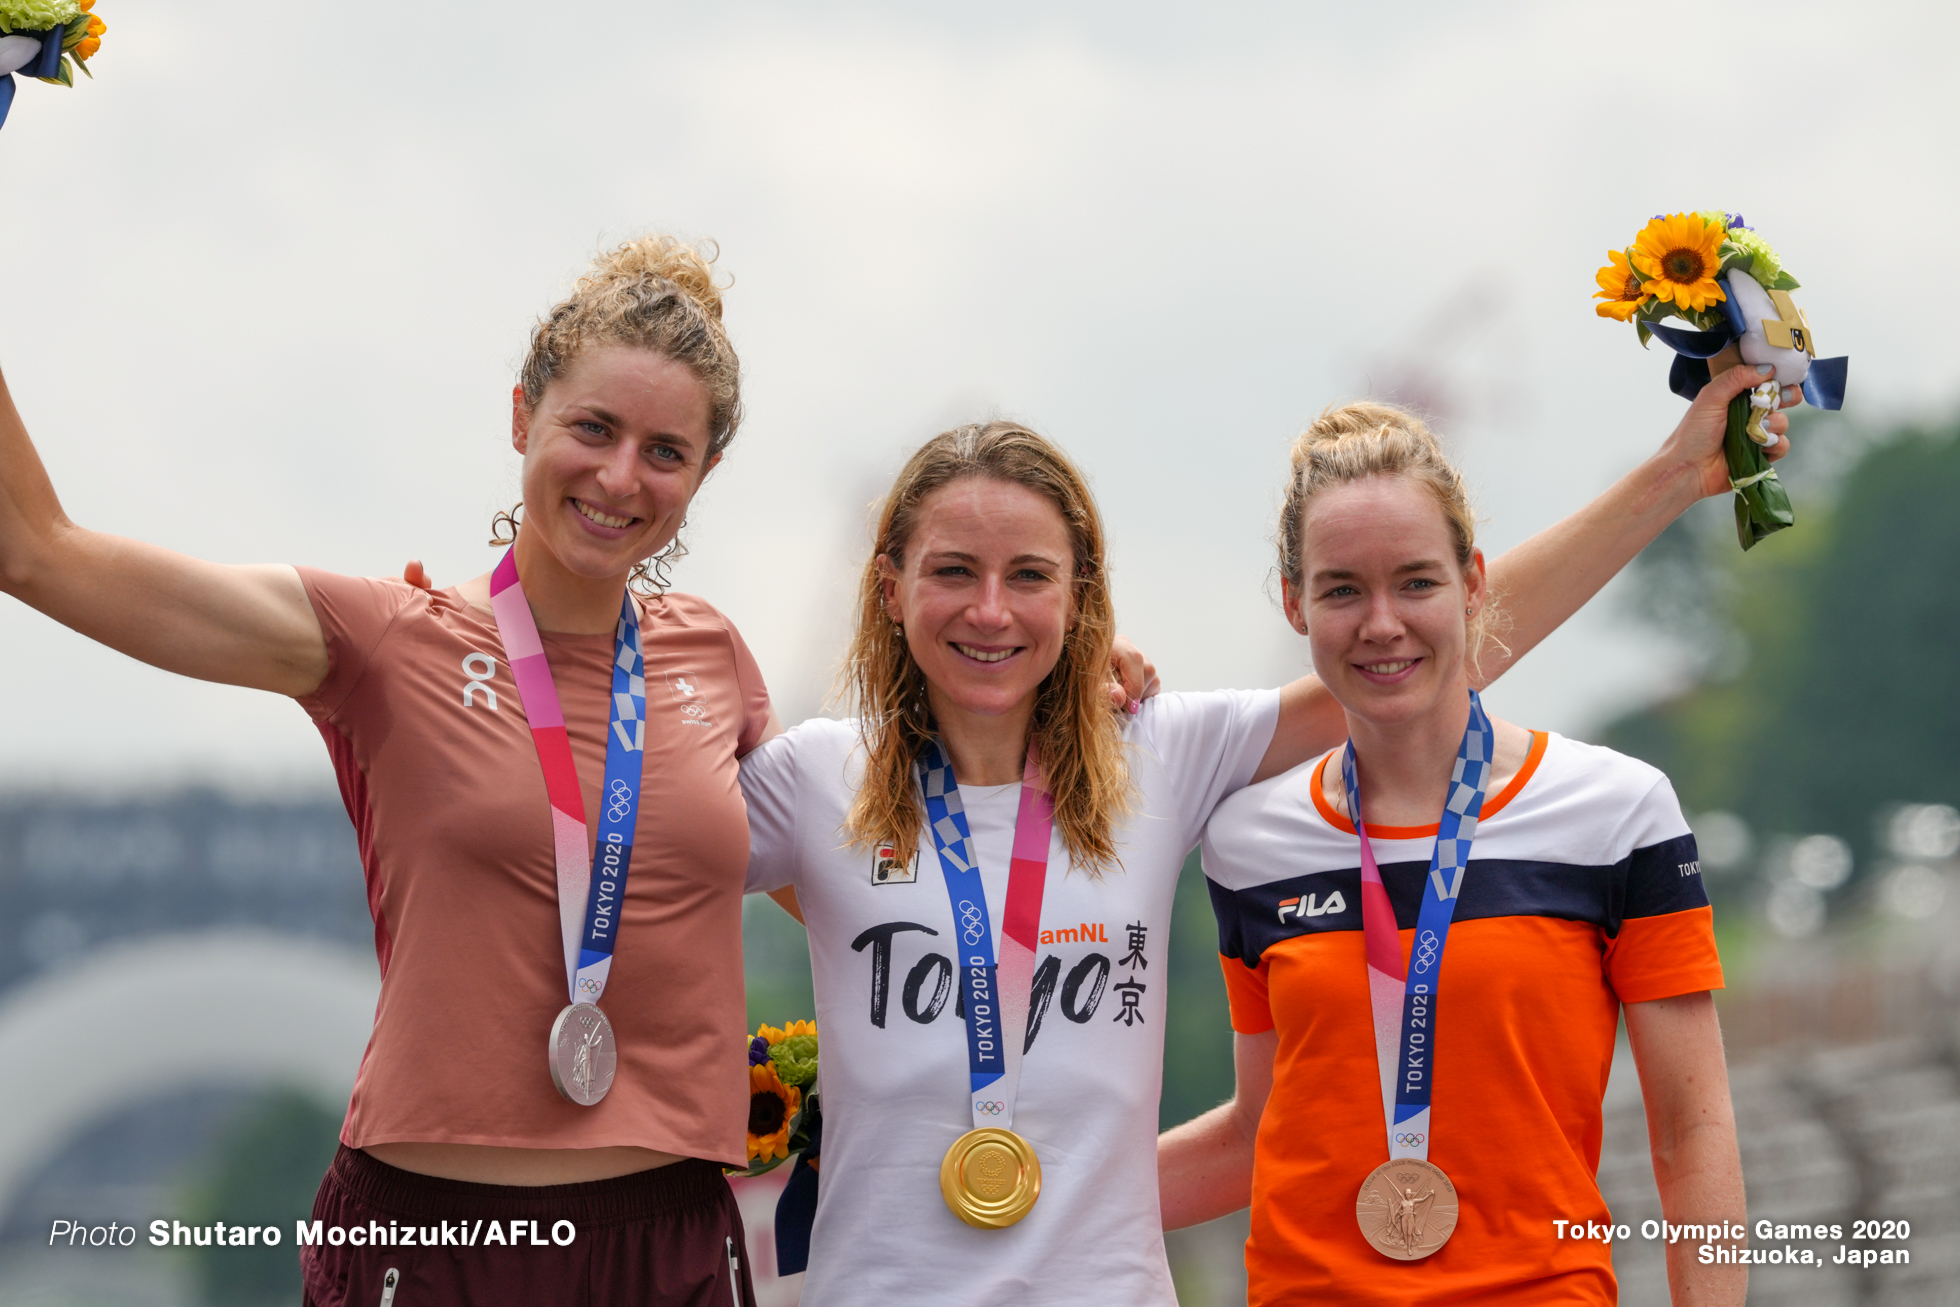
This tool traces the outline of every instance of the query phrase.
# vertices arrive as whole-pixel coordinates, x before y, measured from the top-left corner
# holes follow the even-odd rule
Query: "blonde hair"
[[[711,270],[719,252],[711,241],[698,247],[661,233],[626,242],[598,256],[570,294],[536,324],[518,377],[527,408],[535,408],[547,388],[582,351],[596,346],[625,345],[646,349],[686,366],[703,386],[710,400],[709,441],[703,468],[726,450],[742,420],[739,361],[722,325],[723,301]],[[632,582],[640,589],[665,590],[668,566],[687,552],[677,537],[668,547],[633,567]],[[494,516],[490,544],[512,544],[520,525],[519,506]]]
[[[1115,714],[1106,693],[1116,626],[1106,580],[1105,541],[1099,514],[1081,473],[1060,449],[1038,434],[1013,422],[996,421],[960,427],[931,439],[909,459],[880,508],[874,544],[860,581],[857,627],[840,677],[841,689],[859,715],[867,757],[863,779],[845,823],[853,844],[872,847],[889,843],[900,861],[909,861],[919,844],[925,814],[914,767],[924,743],[935,734],[923,673],[911,655],[904,633],[887,615],[877,560],[883,554],[901,571],[925,500],[936,491],[967,477],[986,477],[1035,490],[1055,505],[1069,532],[1074,557],[1073,622],[1058,663],[1039,687],[1030,733],[1054,800],[1055,823],[1075,864],[1094,878],[1118,863],[1113,825],[1131,806],[1131,781]]]
[[[1439,440],[1417,415],[1394,405],[1362,401],[1327,409],[1293,442],[1290,454],[1291,473],[1281,514],[1277,539],[1280,572],[1297,593],[1304,584],[1302,542],[1307,507],[1315,495],[1331,487],[1375,477],[1402,477],[1420,484],[1433,495],[1451,532],[1455,563],[1467,575],[1475,549],[1475,516],[1463,477],[1447,457]],[[1495,595],[1488,594],[1477,615],[1467,618],[1466,665],[1474,673],[1486,642],[1502,646],[1496,635],[1504,623]]]

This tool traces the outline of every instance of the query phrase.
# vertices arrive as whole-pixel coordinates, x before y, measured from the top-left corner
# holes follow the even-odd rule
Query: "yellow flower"
[[[1600,289],[1594,297],[1607,302],[1596,305],[1596,314],[1624,322],[1629,320],[1635,311],[1650,298],[1650,293],[1630,265],[1627,255],[1620,251],[1609,251],[1609,265],[1600,269],[1595,276]]]
[[[764,1023],[758,1027],[757,1036],[763,1038],[772,1047],[787,1038],[798,1035],[817,1035],[817,1029],[814,1022],[805,1020],[791,1021],[787,1028],[777,1028]]]
[[[79,10],[85,13],[92,11],[95,0],[77,0]]]
[[[89,37],[99,38],[106,32],[106,23],[98,17],[91,14],[86,30]]]
[[[751,1094],[747,1139],[747,1151],[751,1166],[786,1156],[792,1121],[800,1105],[801,1090],[783,1084],[772,1063],[750,1066]]]
[[[1726,227],[1695,214],[1676,214],[1652,219],[1637,237],[1631,251],[1633,265],[1648,279],[1645,289],[1660,300],[1671,302],[1684,309],[1701,310],[1727,298],[1715,279],[1720,267],[1720,247],[1726,236]]]

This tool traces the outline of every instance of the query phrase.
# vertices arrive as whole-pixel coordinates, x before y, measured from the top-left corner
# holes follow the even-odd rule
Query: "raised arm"
[[[1235,1093],[1230,1101],[1159,1136],[1158,1144],[1159,1182],[1163,1229],[1170,1230],[1206,1222],[1249,1206],[1257,1129],[1272,1088],[1277,1041],[1276,1029],[1253,1035],[1234,1033]]]
[[[1566,621],[1687,508],[1702,498],[1730,492],[1723,446],[1729,401],[1761,381],[1754,368],[1743,364],[1708,382],[1659,450],[1588,505],[1500,556],[1490,565],[1490,590],[1505,603],[1511,622],[1502,639],[1508,650],[1491,646],[1483,657],[1479,685],[1489,684]],[[1787,416],[1778,412],[1766,420],[1766,428],[1779,437],[1766,454],[1774,462],[1788,453]],[[1785,402],[1799,402],[1793,390]]]
[[[154,545],[84,529],[69,521],[0,375],[0,589],[73,629],[151,665],[197,678],[299,696],[316,689],[329,671],[325,639],[296,570],[283,565],[227,566],[194,559]]]
[[[1762,379],[1747,365],[1729,370],[1707,384],[1658,451],[1588,505],[1503,554],[1490,564],[1490,589],[1503,601],[1510,620],[1501,645],[1489,644],[1474,679],[1479,688],[1487,686],[1566,621],[1689,506],[1704,497],[1730,491],[1723,449],[1728,401]],[[1254,781],[1277,775],[1339,745],[1346,736],[1342,712],[1311,674],[1283,688],[1280,722]],[[1766,454],[1772,462],[1788,454],[1787,417],[1778,412],[1766,420],[1766,428],[1779,437]],[[1786,394],[1786,407],[1801,401],[1796,391]]]

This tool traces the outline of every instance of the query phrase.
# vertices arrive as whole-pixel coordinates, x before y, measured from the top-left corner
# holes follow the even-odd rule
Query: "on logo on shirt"
[[[486,707],[492,711],[498,710],[497,696],[490,683],[495,678],[497,667],[495,659],[484,653],[472,650],[462,661],[462,669],[468,678],[462,689],[462,705],[467,708],[473,706],[473,699],[477,692],[482,692]]]

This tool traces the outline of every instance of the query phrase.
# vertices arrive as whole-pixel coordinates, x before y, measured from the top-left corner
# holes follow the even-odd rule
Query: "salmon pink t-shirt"
[[[648,722],[640,806],[616,952],[602,1003],[618,1038],[618,1074],[606,1099],[587,1109],[559,1097],[545,1062],[548,1031],[568,1000],[550,814],[540,762],[493,617],[450,589],[432,594],[398,581],[355,578],[298,569],[326,639],[332,670],[303,704],[326,740],[359,841],[383,982],[372,1035],[359,1069],[340,1138],[350,1147],[407,1141],[546,1148],[628,1145],[743,1165],[748,1087],[743,1045],[745,1014],[740,927],[749,837],[736,760],[762,737],[770,714],[767,693],[751,654],[728,619],[697,597],[671,594],[641,601]],[[613,635],[542,634],[574,753],[590,831],[596,830],[608,721]]]

